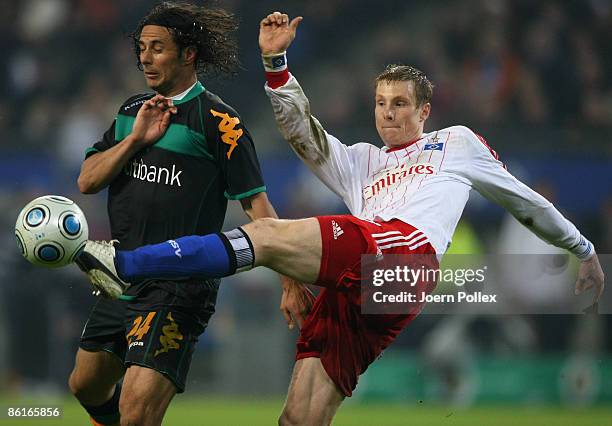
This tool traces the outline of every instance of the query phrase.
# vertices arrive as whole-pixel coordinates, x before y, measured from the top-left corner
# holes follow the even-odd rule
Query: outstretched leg
[[[316,217],[297,220],[259,219],[242,227],[252,242],[255,254],[255,266],[265,266],[301,282],[312,284],[318,279],[322,252],[322,241],[319,223]]]
[[[297,220],[282,220],[267,218],[257,220],[240,228],[219,234],[210,234],[203,236],[189,236],[128,251],[117,250],[114,261],[109,260],[110,270],[116,266],[117,276],[127,282],[146,277],[173,278],[186,276],[208,278],[228,276],[258,266],[266,266],[301,282],[314,283],[318,277],[322,251],[321,232],[317,218]],[[93,248],[86,247],[84,251],[91,252]]]
[[[112,298],[117,298],[129,287],[129,283],[145,278],[164,278],[173,279],[183,277],[218,278],[227,276],[250,269],[255,266],[265,266],[303,283],[315,283],[319,275],[322,253],[321,229],[317,218],[312,218],[297,220],[283,220],[266,218],[256,220],[240,228],[228,232],[198,236],[187,236],[157,244],[148,245],[132,250],[116,250],[113,242],[88,241],[75,262],[89,277],[96,290]]]

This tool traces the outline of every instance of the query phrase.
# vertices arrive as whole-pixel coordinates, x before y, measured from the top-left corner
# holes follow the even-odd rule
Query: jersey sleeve
[[[588,259],[594,251],[592,244],[584,237],[580,233],[574,224],[568,220],[545,198],[514,177],[506,168],[495,151],[491,149],[484,139],[465,127],[457,127],[458,131],[463,132],[466,156],[466,168],[465,173],[475,189],[488,199],[500,205],[508,211],[520,222],[544,241],[572,252],[580,259]]]
[[[239,200],[248,197],[266,190],[254,144],[251,136],[238,113],[229,106],[222,104],[212,105],[209,110],[205,111],[207,127],[206,131],[207,139],[211,140],[214,152],[223,174],[226,187],[225,195],[228,199]]]
[[[90,147],[86,149],[85,154],[85,159],[92,155],[98,152],[102,152],[110,148],[116,144],[115,135],[115,126],[116,120],[114,120],[109,129],[103,135],[102,139],[95,143]]]
[[[265,90],[271,102],[278,127],[283,137],[290,145],[293,150],[306,165],[325,185],[342,198],[351,208],[350,189],[355,179],[356,156],[352,147],[348,147],[335,137],[326,132],[320,123],[310,112],[310,104],[296,78],[292,74],[286,84],[275,89],[270,88],[266,83]]]

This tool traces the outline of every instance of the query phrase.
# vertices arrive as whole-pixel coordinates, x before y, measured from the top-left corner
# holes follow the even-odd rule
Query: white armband
[[[270,54],[266,55],[262,54],[262,61],[266,72],[278,72],[283,71],[287,69],[287,64],[286,51],[278,53]]]

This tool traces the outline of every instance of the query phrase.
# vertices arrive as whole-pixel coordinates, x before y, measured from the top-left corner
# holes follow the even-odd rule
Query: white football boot
[[[83,272],[87,274],[94,288],[94,295],[102,295],[114,299],[118,298],[129,288],[130,284],[119,278],[114,262],[115,256],[115,250],[114,245],[118,240],[106,241],[95,241],[89,240],[76,258],[75,262]]]

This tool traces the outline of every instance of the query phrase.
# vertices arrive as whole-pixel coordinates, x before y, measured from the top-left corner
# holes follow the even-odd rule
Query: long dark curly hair
[[[197,74],[217,74],[234,75],[240,66],[238,55],[238,47],[234,34],[238,28],[238,20],[232,13],[220,8],[209,8],[182,2],[173,2],[165,1],[156,6],[141,20],[136,28],[130,35],[133,41],[138,67],[142,70],[139,41],[142,29],[146,25],[157,25],[167,27],[179,49],[179,55],[187,46],[195,46],[197,50],[195,66]]]

